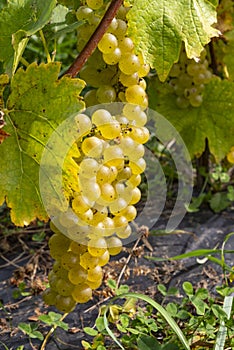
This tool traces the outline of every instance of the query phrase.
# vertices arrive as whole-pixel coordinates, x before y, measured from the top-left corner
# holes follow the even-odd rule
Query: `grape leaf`
[[[16,70],[19,60],[28,41],[30,36],[32,35],[42,28],[50,19],[52,11],[56,4],[56,0],[11,0],[6,8],[5,6],[0,13],[0,61],[3,61],[6,72],[10,74]]]
[[[219,31],[211,26],[216,20],[216,15],[215,6],[206,0],[182,0],[178,1],[170,0],[154,0],[150,1],[144,0],[131,1],[133,5],[127,15],[128,21],[128,33],[136,45],[137,50],[142,51],[145,58],[148,63],[157,70],[158,75],[161,81],[165,80],[174,62],[178,61],[182,41],[184,42],[188,58],[197,58],[199,57],[204,45],[210,41],[210,38],[219,35]]]
[[[65,76],[58,81],[58,75],[60,71],[60,63],[41,64],[39,67],[34,63],[28,67],[26,71],[20,68],[13,77],[11,83],[11,93],[8,99],[5,114],[7,124],[4,128],[11,136],[6,139],[0,146],[0,205],[6,200],[7,205],[11,208],[11,217],[13,222],[17,225],[21,226],[27,224],[37,217],[42,220],[47,220],[47,215],[43,207],[39,191],[39,176],[40,160],[45,145],[55,128],[63,122],[66,118],[84,108],[84,104],[79,97],[80,92],[84,86],[84,82],[79,79],[74,79]]]
[[[203,102],[201,106],[196,108],[190,107],[186,109],[179,109],[176,104],[176,96],[170,92],[168,85],[160,83],[156,78],[149,83],[149,95],[150,107],[161,114],[177,129],[184,141],[192,157],[201,155],[205,148],[205,139],[207,138],[209,142],[209,147],[217,162],[224,158],[234,143],[233,137],[234,133],[234,83],[230,81],[221,80],[217,78],[213,78],[210,83],[206,85],[203,97]]]
[[[225,65],[226,64],[228,74],[230,79],[233,80],[234,80],[234,30],[231,31],[225,34],[225,38],[228,40],[227,44],[223,46],[224,50],[224,57],[223,61]]]

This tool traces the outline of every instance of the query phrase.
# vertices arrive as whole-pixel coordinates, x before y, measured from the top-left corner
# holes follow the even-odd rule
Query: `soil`
[[[189,258],[175,261],[155,261],[147,259],[146,256],[157,257],[170,257],[198,249],[207,249],[220,248],[227,234],[234,231],[234,207],[219,214],[215,214],[207,209],[194,213],[187,214],[177,229],[171,234],[162,233],[165,226],[166,215],[157,223],[157,227],[151,230],[149,236],[140,241],[137,247],[133,250],[134,242],[125,247],[120,255],[111,259],[110,263],[105,268],[105,276],[103,286],[95,292],[91,301],[83,305],[78,305],[74,311],[66,317],[65,321],[69,326],[69,332],[58,328],[47,344],[46,350],[62,350],[81,349],[80,340],[87,340],[87,336],[82,330],[84,326],[92,327],[98,314],[98,308],[112,292],[107,286],[107,278],[117,279],[124,266],[126,267],[121,280],[121,284],[128,284],[131,291],[143,293],[148,295],[160,302],[161,296],[156,287],[160,282],[168,287],[175,286],[181,288],[183,281],[191,281],[195,287],[203,287],[208,289],[211,293],[215,294],[215,287],[222,284],[224,276],[220,266],[204,259]],[[52,307],[46,307],[43,303],[41,295],[47,282],[47,275],[52,263],[49,253],[47,243],[50,233],[49,228],[41,227],[36,223],[27,229],[11,231],[11,235],[0,234],[0,346],[1,350],[9,349],[16,350],[18,346],[24,345],[24,350],[39,349],[41,342],[36,339],[30,339],[18,329],[18,323],[23,322],[35,324],[40,314],[50,311],[57,311]],[[46,231],[46,237],[41,243],[32,239],[37,231]],[[234,235],[227,242],[225,249],[234,250]],[[19,293],[20,282],[26,284],[24,292],[34,293],[26,296]],[[232,266],[234,261],[233,254],[226,254],[226,263]],[[39,329],[43,334],[47,333],[50,327],[41,324]],[[131,253],[131,261],[126,264],[126,260]],[[0,224],[0,229],[5,226]]]

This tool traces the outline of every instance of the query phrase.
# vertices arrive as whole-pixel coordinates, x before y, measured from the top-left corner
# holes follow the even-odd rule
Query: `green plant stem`
[[[24,58],[22,57],[21,56],[20,61],[25,67],[28,67],[29,66],[29,62]]]
[[[91,55],[93,53],[102,37],[105,33],[110,24],[115,16],[123,1],[124,0],[112,0],[112,1],[101,21],[82,51],[79,54],[73,63],[64,74],[69,75],[72,77],[75,77]]]
[[[50,337],[56,329],[57,327],[57,325],[53,325],[55,326],[52,326],[48,333],[47,333],[39,350],[45,350],[46,345]],[[63,321],[65,318],[69,313],[66,313],[62,315],[59,321]]]
[[[44,48],[46,55],[48,64],[49,63],[51,63],[51,59],[47,45],[44,35],[43,31],[41,30],[39,31],[40,35]]]

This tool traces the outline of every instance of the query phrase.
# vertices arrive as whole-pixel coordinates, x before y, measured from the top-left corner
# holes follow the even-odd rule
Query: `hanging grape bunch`
[[[202,104],[203,98],[203,93],[205,85],[209,83],[212,77],[212,73],[209,69],[209,64],[206,55],[206,50],[204,50],[198,62],[194,60],[187,58],[186,53],[182,50],[180,57],[179,62],[173,65],[169,75],[169,83],[171,86],[174,93],[177,97],[176,102],[179,108],[186,108],[190,105],[194,107],[198,107]]]
[[[80,72],[80,77],[86,81],[91,89],[83,96],[87,106],[113,102],[126,102],[116,114],[102,107],[96,106],[89,115],[80,114],[75,117],[76,126],[80,136],[76,142],[81,155],[76,160],[78,167],[77,183],[70,199],[71,208],[54,219],[50,228],[55,232],[49,241],[50,254],[56,260],[49,275],[50,288],[44,294],[44,301],[50,305],[55,305],[61,312],[69,312],[75,307],[76,303],[84,303],[92,298],[92,290],[96,289],[101,285],[103,276],[102,267],[108,263],[110,257],[119,254],[122,249],[122,239],[128,238],[132,231],[130,224],[135,218],[137,214],[135,204],[141,199],[141,193],[138,187],[141,181],[141,175],[144,171],[146,166],[144,158],[144,144],[149,138],[149,132],[145,126],[147,119],[145,111],[148,105],[144,76],[149,73],[149,66],[145,64],[142,56],[135,53],[133,41],[126,35],[127,29],[126,15],[129,8],[121,6],[117,15],[112,21],[108,30],[104,35],[94,53]],[[77,11],[77,18],[85,21],[78,31],[78,47],[80,51],[100,21],[106,8],[101,1],[88,0]]]

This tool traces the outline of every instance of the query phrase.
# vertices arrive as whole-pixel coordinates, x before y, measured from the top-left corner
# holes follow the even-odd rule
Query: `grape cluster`
[[[179,108],[186,108],[190,105],[194,107],[198,107],[202,104],[203,96],[202,96],[205,85],[208,84],[212,77],[212,73],[209,69],[209,64],[206,58],[206,51],[204,50],[201,55],[199,62],[187,58],[186,54],[183,50],[178,63],[174,64],[170,72],[169,77],[169,83],[172,88],[173,93],[177,96],[176,102]]]
[[[92,296],[92,289],[96,289],[101,285],[103,274],[102,268],[109,260],[110,255],[118,255],[122,249],[122,240],[130,237],[131,231],[130,222],[135,219],[137,212],[134,205],[141,199],[141,193],[137,186],[141,183],[141,173],[145,171],[144,148],[143,144],[149,139],[149,132],[145,125],[147,118],[146,114],[139,105],[125,104],[119,114],[114,116],[106,109],[96,109],[90,117],[85,114],[80,114],[75,117],[76,126],[80,136],[76,142],[81,156],[76,160],[79,167],[75,189],[70,199],[70,208],[66,212],[62,212],[52,221],[52,230],[56,233],[49,239],[49,246],[51,255],[55,260],[53,268],[49,275],[50,289],[45,292],[44,299],[47,304],[56,306],[60,311],[67,312],[71,311],[76,303],[86,303]]]
[[[109,28],[100,41],[97,48],[92,56],[80,72],[80,76],[92,88],[86,93],[84,97],[87,107],[101,103],[109,103],[119,101],[142,105],[145,109],[148,105],[147,95],[145,91],[146,87],[146,83],[143,77],[148,74],[150,69],[149,65],[145,63],[142,55],[135,53],[133,41],[127,35],[127,24],[126,15],[130,7],[121,6],[117,16],[113,19]],[[101,5],[102,1],[91,2],[86,0],[86,5],[80,7],[77,11],[77,19],[86,21],[78,28],[78,49],[81,50],[99,23],[101,19],[100,13],[106,8],[106,5]]]

